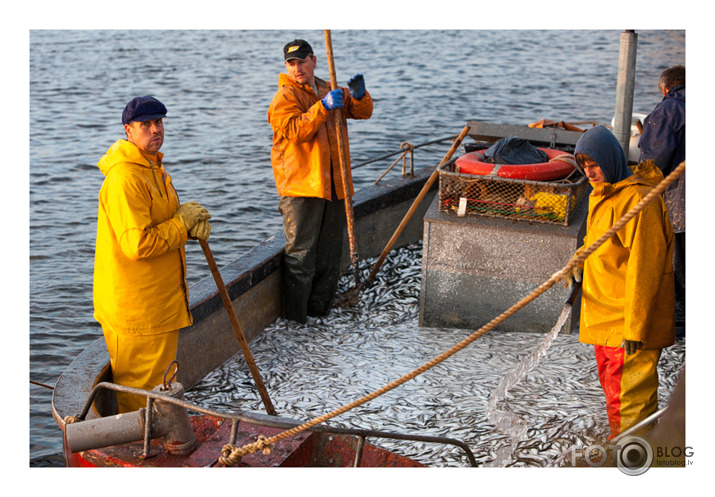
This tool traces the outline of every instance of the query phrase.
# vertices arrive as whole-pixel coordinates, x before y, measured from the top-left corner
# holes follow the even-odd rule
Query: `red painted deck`
[[[230,440],[231,424],[211,416],[203,415],[190,417],[199,446],[191,455],[183,456],[168,454],[160,440],[151,440],[149,457],[143,458],[143,442],[137,442],[69,455],[69,466],[81,467],[221,467],[218,461],[222,449]],[[277,442],[268,456],[260,452],[246,455],[237,467],[351,467],[354,463],[357,438],[349,435],[305,431]],[[421,467],[422,465],[408,458],[366,443],[362,455],[360,467]],[[282,433],[283,429],[242,422],[238,426],[236,444],[237,448],[255,442],[259,435],[269,437]]]

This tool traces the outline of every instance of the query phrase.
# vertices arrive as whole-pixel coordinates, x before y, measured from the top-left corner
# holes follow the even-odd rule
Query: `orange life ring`
[[[518,165],[504,164],[497,164],[484,162],[486,149],[476,151],[465,154],[454,161],[456,172],[461,173],[485,176],[497,176],[502,178],[531,180],[538,181],[546,181],[560,179],[569,175],[575,168],[574,156],[559,150],[539,148],[547,154],[549,161],[543,163]]]

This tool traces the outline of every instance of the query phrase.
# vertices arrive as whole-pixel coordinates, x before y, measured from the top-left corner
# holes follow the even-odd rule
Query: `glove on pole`
[[[342,89],[337,88],[330,91],[321,101],[326,110],[331,111],[329,110],[339,109],[344,107],[343,98],[343,93]]]
[[[188,232],[191,237],[204,241],[208,240],[211,230],[211,224],[207,221],[200,221]]]
[[[188,233],[198,223],[202,221],[206,221],[212,217],[209,212],[197,202],[188,202],[181,205],[176,212],[174,216],[179,218],[184,224]]]

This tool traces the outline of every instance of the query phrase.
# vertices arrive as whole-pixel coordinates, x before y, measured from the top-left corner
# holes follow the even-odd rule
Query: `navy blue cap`
[[[127,104],[122,115],[122,121],[125,125],[136,121],[140,122],[153,120],[165,117],[167,113],[167,109],[160,101],[153,97],[149,96],[136,97]]]

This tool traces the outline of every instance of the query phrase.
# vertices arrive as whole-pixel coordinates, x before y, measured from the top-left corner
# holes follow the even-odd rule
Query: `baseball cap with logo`
[[[304,40],[297,39],[286,44],[283,50],[284,54],[285,61],[292,59],[305,59],[309,55],[313,55],[313,50],[310,44]]]

